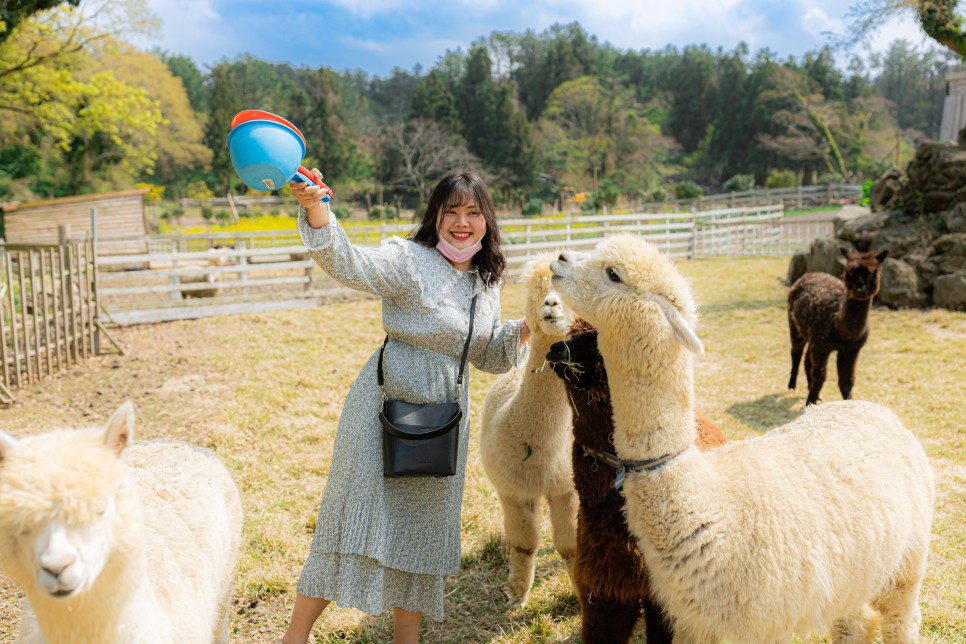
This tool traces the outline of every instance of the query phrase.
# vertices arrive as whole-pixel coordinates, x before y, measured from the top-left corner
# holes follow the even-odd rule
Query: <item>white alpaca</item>
[[[657,597],[675,622],[675,642],[787,643],[792,634],[830,628],[836,643],[871,642],[875,613],[880,613],[883,643],[916,642],[921,617],[918,600],[928,554],[934,496],[933,476],[922,446],[890,410],[870,402],[844,401],[811,408],[796,421],[763,436],[702,451],[694,447],[692,352],[704,350],[693,330],[695,307],[688,283],[656,248],[640,238],[621,236],[602,241],[590,256],[565,252],[553,266],[564,301],[599,330],[599,346],[611,381],[617,454],[624,462],[635,462],[624,483],[628,528],[638,537]]]
[[[0,431],[0,564],[27,591],[19,641],[24,643],[175,644],[229,641],[229,612],[234,570],[241,540],[242,510],[238,492],[227,470],[210,451],[171,441],[133,443],[134,409],[129,401],[115,411],[104,429],[57,430],[16,440]]]
[[[527,287],[526,318],[532,331],[529,359],[525,366],[502,375],[495,383],[484,401],[481,428],[481,459],[485,472],[498,493],[503,512],[506,541],[510,550],[509,593],[511,606],[526,603],[534,575],[535,555],[540,542],[541,499],[546,499],[549,506],[554,546],[564,560],[572,580],[572,567],[576,552],[576,525],[577,499],[572,477],[572,419],[563,383],[545,363],[544,357],[552,343],[567,336],[572,319],[551,286],[550,262],[558,253],[547,253],[527,264],[521,280]]]

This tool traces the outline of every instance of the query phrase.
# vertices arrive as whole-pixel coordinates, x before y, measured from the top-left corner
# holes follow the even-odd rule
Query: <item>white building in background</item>
[[[966,71],[953,71],[946,75],[946,91],[941,122],[939,142],[958,142],[958,131],[966,126]]]

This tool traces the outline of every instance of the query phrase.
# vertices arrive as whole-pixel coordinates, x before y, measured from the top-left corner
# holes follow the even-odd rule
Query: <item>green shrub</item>
[[[377,221],[381,220],[383,215],[382,208],[378,206],[374,206],[369,209],[367,216],[367,219],[371,221]]]
[[[695,199],[700,198],[703,194],[703,190],[699,185],[692,181],[683,181],[674,185],[674,190],[675,198],[680,200],[687,199]]]
[[[212,208],[206,204],[201,207],[201,215],[206,221],[210,221],[214,216],[214,212]]]
[[[525,217],[535,217],[543,214],[544,204],[543,200],[534,198],[527,201],[522,208],[522,215]]]
[[[767,176],[765,183],[765,187],[770,189],[795,187],[799,185],[798,179],[794,171],[790,170],[784,170],[772,169]]]
[[[816,184],[820,185],[824,185],[828,184],[833,185],[843,185],[845,181],[844,177],[840,174],[836,172],[825,172],[817,177]]]
[[[383,215],[384,219],[389,220],[393,220],[398,219],[399,215],[397,208],[391,205],[386,205],[383,210]]]
[[[726,192],[745,192],[753,190],[755,187],[755,180],[754,175],[746,174],[736,174],[723,183],[723,190]]]
[[[871,206],[871,202],[870,195],[872,187],[874,183],[874,179],[868,178],[863,182],[862,189],[862,195],[858,203],[859,206],[867,207]]]
[[[641,191],[641,200],[647,203],[656,202],[663,202],[667,201],[668,195],[667,188],[664,186],[660,186],[648,191]]]
[[[333,215],[339,220],[345,220],[349,218],[351,214],[351,209],[349,206],[340,204],[336,206],[331,209]]]

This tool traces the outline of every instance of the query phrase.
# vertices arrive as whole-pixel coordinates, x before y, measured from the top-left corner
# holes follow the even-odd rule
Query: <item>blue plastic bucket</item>
[[[305,154],[305,146],[300,136],[290,128],[277,122],[266,120],[251,120],[237,125],[229,132],[227,142],[232,164],[236,172],[246,185],[256,190],[267,191],[276,191],[290,181],[317,183],[301,172],[300,164]]]

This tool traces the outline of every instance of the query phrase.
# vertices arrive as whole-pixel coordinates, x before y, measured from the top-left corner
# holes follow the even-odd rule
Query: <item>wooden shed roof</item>
[[[150,190],[146,188],[133,189],[113,192],[79,195],[22,203],[17,203],[13,202],[0,204],[0,211],[7,212],[12,212],[16,210],[40,207],[45,207],[114,199],[128,196],[141,195],[147,194]]]

